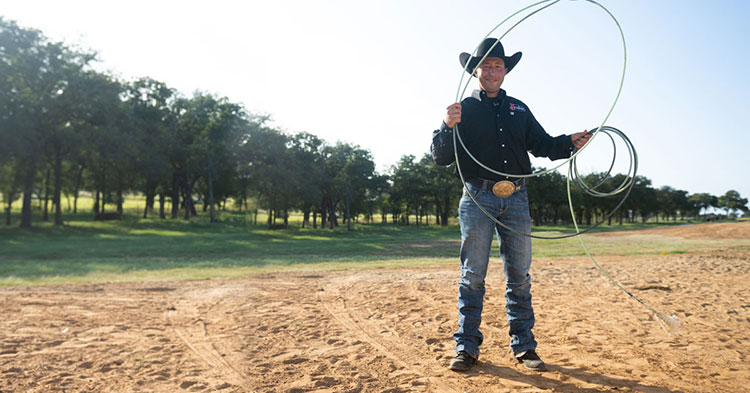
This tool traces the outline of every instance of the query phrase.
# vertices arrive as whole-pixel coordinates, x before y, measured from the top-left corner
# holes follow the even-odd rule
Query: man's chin
[[[486,86],[482,86],[484,91],[491,92],[499,92],[501,84],[494,84],[492,85]]]

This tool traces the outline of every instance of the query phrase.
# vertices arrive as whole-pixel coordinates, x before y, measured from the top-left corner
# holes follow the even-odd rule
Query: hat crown
[[[503,58],[508,73],[512,70],[521,58],[522,54],[521,52],[517,52],[511,56],[506,56],[502,45],[497,38],[487,38],[482,41],[482,43],[476,47],[476,53],[473,57],[470,53],[462,52],[459,56],[460,65],[465,68],[466,72],[473,74],[474,69],[479,63],[482,58],[491,57]]]
[[[493,38],[487,38],[481,43],[477,49],[476,57],[479,57],[480,59],[486,55],[489,57],[496,57],[503,58],[505,57],[503,45],[497,39]],[[497,45],[494,44],[497,43]]]

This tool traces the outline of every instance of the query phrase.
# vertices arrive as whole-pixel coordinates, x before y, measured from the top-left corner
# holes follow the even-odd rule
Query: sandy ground
[[[600,262],[634,294],[656,308],[680,318],[680,334],[669,334],[649,311],[604,280],[587,259],[535,260],[532,272],[539,352],[551,369],[544,373],[527,371],[512,361],[509,354],[501,266],[495,260],[488,279],[483,328],[485,339],[480,362],[470,373],[454,373],[445,368],[453,352],[451,335],[456,327],[457,266],[267,275],[245,279],[0,288],[0,392],[394,392],[750,392],[750,253],[734,251],[633,258],[603,258]],[[691,226],[657,230],[658,234],[697,238],[728,237],[750,238],[750,223]]]

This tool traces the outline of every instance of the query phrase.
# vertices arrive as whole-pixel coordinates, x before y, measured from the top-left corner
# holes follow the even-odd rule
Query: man
[[[521,233],[530,234],[531,228],[527,193],[523,178],[506,177],[495,174],[476,164],[458,143],[458,159],[467,186],[459,205],[459,216],[462,238],[460,253],[461,271],[458,300],[459,326],[454,335],[456,356],[452,359],[449,368],[456,371],[467,371],[476,363],[483,338],[480,327],[486,276],[493,232],[497,233],[506,281],[506,316],[509,323],[510,346],[515,359],[530,370],[543,371],[547,368],[535,351],[537,346],[532,330],[535,322],[530,291],[531,238],[501,227],[483,213],[467,194],[471,194],[483,207],[505,225]],[[479,46],[476,57],[461,52],[459,59],[462,66],[478,80],[480,89],[462,101],[449,106],[440,129],[434,131],[431,150],[434,161],[440,165],[449,165],[455,161],[452,128],[458,123],[460,135],[466,147],[477,160],[496,171],[511,174],[531,174],[531,165],[528,152],[554,160],[568,157],[587,142],[591,135],[585,131],[571,135],[562,135],[554,138],[547,134],[523,102],[507,95],[501,87],[505,77],[521,59],[521,52],[505,57],[503,46],[496,39],[488,38]],[[478,66],[480,59],[488,52],[487,58]]]

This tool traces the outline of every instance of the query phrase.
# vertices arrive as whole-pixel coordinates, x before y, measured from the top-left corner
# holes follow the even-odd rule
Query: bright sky
[[[186,94],[202,89],[244,104],[249,111],[270,114],[276,126],[288,132],[309,131],[332,143],[339,139],[371,150],[381,172],[407,153],[420,157],[428,151],[432,130],[439,126],[446,106],[454,101],[461,72],[457,54],[470,51],[497,23],[533,1],[380,0],[367,2],[338,0],[166,1],[5,0],[0,15],[25,27],[40,29],[50,38],[99,51],[103,68],[128,79],[145,76],[158,79]],[[720,196],[731,188],[750,198],[750,158],[746,118],[750,96],[747,43],[750,38],[750,2],[739,0],[708,2],[696,0],[600,0],[618,19],[625,33],[628,50],[627,75],[620,100],[607,124],[626,132],[639,153],[639,173],[652,179],[656,187],[668,185],[694,193],[707,192]],[[507,77],[503,86],[510,95],[525,101],[551,136],[598,127],[616,94],[623,58],[620,38],[616,26],[602,9],[588,2],[564,0],[523,23],[502,40],[507,53],[524,52],[521,62]],[[611,151],[606,138],[597,138],[578,161],[583,172],[607,170]],[[538,159],[534,165],[551,167],[548,159]]]

